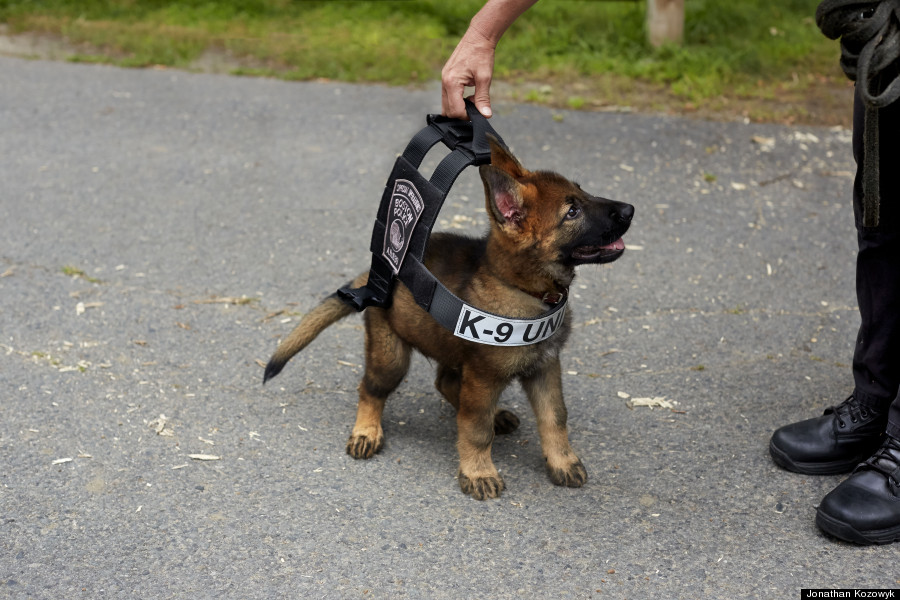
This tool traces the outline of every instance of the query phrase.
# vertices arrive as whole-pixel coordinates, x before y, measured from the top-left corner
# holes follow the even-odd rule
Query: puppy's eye
[[[581,214],[582,210],[578,207],[573,205],[571,206],[566,214],[566,220],[570,220],[578,218]]]

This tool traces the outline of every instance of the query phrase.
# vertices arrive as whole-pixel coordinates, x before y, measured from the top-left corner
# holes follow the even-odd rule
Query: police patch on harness
[[[412,182],[404,179],[396,179],[390,201],[382,256],[389,263],[395,274],[398,274],[408,249],[414,229],[424,209],[424,203],[420,194]]]
[[[561,325],[565,315],[565,302],[560,307],[548,316],[535,319],[514,319],[501,317],[481,311],[467,304],[463,304],[454,332],[457,337],[483,344],[499,346],[520,346],[538,343],[552,336]]]

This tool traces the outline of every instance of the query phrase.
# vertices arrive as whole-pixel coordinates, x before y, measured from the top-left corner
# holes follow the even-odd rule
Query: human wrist
[[[497,45],[504,32],[505,31],[497,31],[479,20],[477,14],[470,22],[469,26],[462,39],[469,44],[488,47],[493,50]]]

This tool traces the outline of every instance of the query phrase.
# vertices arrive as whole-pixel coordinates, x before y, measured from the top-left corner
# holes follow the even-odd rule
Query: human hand
[[[487,118],[491,117],[492,113],[489,94],[494,65],[495,44],[471,27],[463,37],[442,70],[442,115],[453,118],[468,119],[463,98],[465,87],[474,86],[473,102],[481,114]]]

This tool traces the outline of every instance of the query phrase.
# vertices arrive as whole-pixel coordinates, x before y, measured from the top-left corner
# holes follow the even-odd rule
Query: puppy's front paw
[[[459,484],[462,491],[467,494],[478,500],[490,499],[499,497],[505,488],[505,484],[502,478],[499,474],[490,476],[480,477],[469,477],[460,472],[458,476]]]
[[[547,463],[547,471],[552,482],[556,485],[570,487],[581,487],[587,480],[587,472],[580,460],[576,458],[575,462],[565,466],[553,467],[549,461]]]
[[[355,459],[367,459],[372,457],[383,448],[384,436],[380,435],[351,434],[346,446],[346,452]]]

